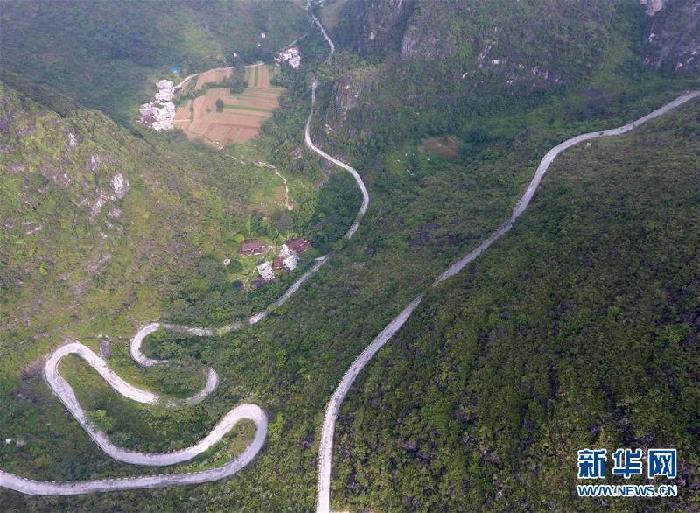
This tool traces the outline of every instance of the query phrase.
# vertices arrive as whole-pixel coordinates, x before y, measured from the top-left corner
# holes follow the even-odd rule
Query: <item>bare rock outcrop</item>
[[[641,4],[646,6],[650,21],[644,51],[644,62],[651,67],[677,73],[691,74],[699,72],[700,34],[700,0],[640,0]]]
[[[360,19],[358,38],[355,43],[359,51],[365,55],[374,55],[383,54],[390,50],[398,49],[401,42],[401,37],[406,23],[412,13],[416,0],[367,0],[356,4],[359,9],[358,15]]]
[[[362,92],[368,85],[362,76],[349,73],[337,80],[333,87],[333,102],[332,107],[327,111],[325,119],[326,123],[326,132],[344,126],[349,113],[358,106]]]

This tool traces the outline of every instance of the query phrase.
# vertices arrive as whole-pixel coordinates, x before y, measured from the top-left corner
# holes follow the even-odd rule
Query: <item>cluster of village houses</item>
[[[140,122],[156,131],[169,130],[173,129],[173,121],[175,117],[176,109],[173,101],[175,94],[174,82],[167,80],[160,80],[157,84],[158,91],[151,102],[142,104],[139,109],[140,115]]]
[[[277,272],[292,272],[298,265],[299,258],[298,256],[311,248],[311,244],[308,240],[301,238],[297,238],[288,240],[283,244],[277,256],[272,260],[266,260],[257,266],[257,270],[259,277],[252,282],[252,286],[256,288],[265,283],[274,280]],[[242,242],[239,254],[245,256],[260,256],[266,254],[269,248],[258,240],[250,239]]]
[[[301,57],[297,46],[290,46],[278,54],[276,58],[275,57],[276,62],[287,62],[292,68],[297,69],[301,64]]]

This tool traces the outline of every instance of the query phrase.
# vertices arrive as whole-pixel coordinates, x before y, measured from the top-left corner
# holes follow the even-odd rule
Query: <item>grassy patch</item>
[[[226,109],[238,110],[242,110],[262,112],[270,113],[274,111],[271,109],[266,109],[253,107],[245,105],[239,105],[225,104],[224,107]]]

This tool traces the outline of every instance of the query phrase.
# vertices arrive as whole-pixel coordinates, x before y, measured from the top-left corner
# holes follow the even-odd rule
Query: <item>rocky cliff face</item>
[[[449,2],[442,0],[356,0],[349,3],[355,21],[352,27],[342,20],[348,30],[344,35],[361,54],[369,58],[393,54],[409,60],[452,59],[469,77],[470,67],[489,70],[507,81],[532,81],[540,87],[567,81],[567,66],[575,69],[596,64],[596,56],[608,42],[607,36],[615,29],[612,19],[614,11],[624,4],[612,2],[583,3],[578,0],[554,0],[550,2],[513,2],[506,6],[502,1],[492,0]],[[697,21],[700,17],[700,0],[638,0],[649,18],[645,53],[642,57],[649,66],[681,72],[697,71],[698,53],[700,46]]]
[[[354,11],[358,22],[356,32],[353,36],[355,48],[365,55],[381,55],[397,49],[401,41],[401,35],[405,29],[405,25],[414,8],[415,0],[360,0],[362,1],[351,2],[350,9]]]
[[[445,5],[443,9],[433,9],[419,3],[418,7],[412,11],[401,41],[401,57],[406,58],[418,58],[427,59],[442,58],[452,55],[459,49],[459,33],[444,29],[450,26],[450,18],[455,14],[452,6]]]
[[[0,84],[0,90],[3,94],[0,103],[0,149],[3,164],[0,171],[10,171],[4,186],[9,188],[21,178],[22,186],[17,190],[22,206],[34,206],[32,211],[37,211],[37,205],[49,202],[48,198],[59,197],[65,202],[73,202],[74,212],[84,211],[92,224],[99,221],[109,226],[109,220],[100,213],[117,206],[129,191],[128,167],[121,164],[120,159],[112,154],[107,146],[101,147],[92,143],[86,135],[84,127],[74,126],[53,112],[25,108],[21,98],[13,91]],[[3,225],[18,226],[27,221],[22,218],[22,209],[3,210]],[[81,121],[89,125],[97,125],[100,115],[87,113]],[[38,227],[54,220],[37,218],[33,223]]]
[[[355,68],[344,72],[343,78],[335,84],[331,103],[325,117],[328,132],[346,133],[356,127],[371,131],[373,122],[381,125],[388,114],[410,106],[416,119],[425,119],[422,111],[439,110],[449,113],[472,98],[521,95],[584,83],[602,67],[629,66],[647,65],[681,73],[691,73],[697,70],[699,0],[657,0],[614,2],[582,2],[578,0],[559,0],[504,2],[500,0],[354,0],[347,3],[346,15],[341,16],[335,32],[345,38],[339,46],[356,50],[370,62],[361,64],[364,69],[372,68],[371,77]]]
[[[342,124],[346,120],[348,112],[357,107],[362,88],[365,82],[361,76],[357,76],[353,73],[349,73],[335,82],[333,86],[334,109],[329,110],[330,117],[326,119],[331,125],[336,124]]]
[[[600,2],[583,9],[580,0],[554,0],[550,2],[514,2],[506,5],[500,0],[489,0],[450,2],[441,0],[358,0],[350,5],[357,15],[354,28],[346,24],[347,32],[354,32],[354,47],[366,57],[374,58],[387,54],[400,56],[403,60],[416,61],[442,60],[449,75],[445,79],[466,79],[480,70],[502,77],[502,83],[528,82],[539,88],[557,84],[587,68],[595,66],[596,60],[609,43],[609,35],[614,29],[613,19],[617,8],[614,2]]]
[[[333,83],[331,93],[330,101],[323,114],[324,123],[322,128],[323,132],[322,138],[336,136],[334,132],[339,131],[348,137],[357,138],[366,138],[365,126],[372,124],[377,113],[374,109],[366,108],[366,104],[371,100],[373,88],[379,84],[383,67],[370,65],[348,71]]]
[[[641,4],[646,6],[646,11],[650,18],[644,58],[645,63],[656,69],[662,69],[679,73],[697,73],[700,68],[699,64],[700,40],[700,26],[698,22],[700,18],[700,0],[678,0],[674,1],[664,0],[641,0]]]

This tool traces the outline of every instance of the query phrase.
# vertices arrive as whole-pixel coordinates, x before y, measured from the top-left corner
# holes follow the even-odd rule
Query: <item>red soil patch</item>
[[[279,97],[285,89],[269,86],[270,72],[268,65],[257,66],[258,80],[258,87],[248,87],[241,95],[232,96],[228,88],[209,88],[205,94],[185,103],[176,110],[175,126],[183,130],[190,140],[202,140],[220,147],[232,142],[237,143],[245,142],[257,136],[264,121],[272,115],[272,111],[279,106]],[[200,89],[207,83],[218,83],[229,77],[234,71],[230,69],[210,70],[198,76],[195,88]],[[216,112],[216,103],[220,98],[228,107],[221,112]],[[250,67],[247,71],[249,75],[255,73],[254,68]]]
[[[231,126],[224,124],[217,124],[210,124],[207,128],[205,134],[204,134],[206,138],[216,142],[220,143],[227,138],[231,130]]]
[[[192,107],[193,101],[189,99],[185,104],[177,109],[175,117],[173,121],[175,124],[182,123],[190,123],[192,116]]]
[[[258,88],[269,88],[270,86],[269,78],[270,78],[269,70],[268,66],[259,66],[258,75]]]

